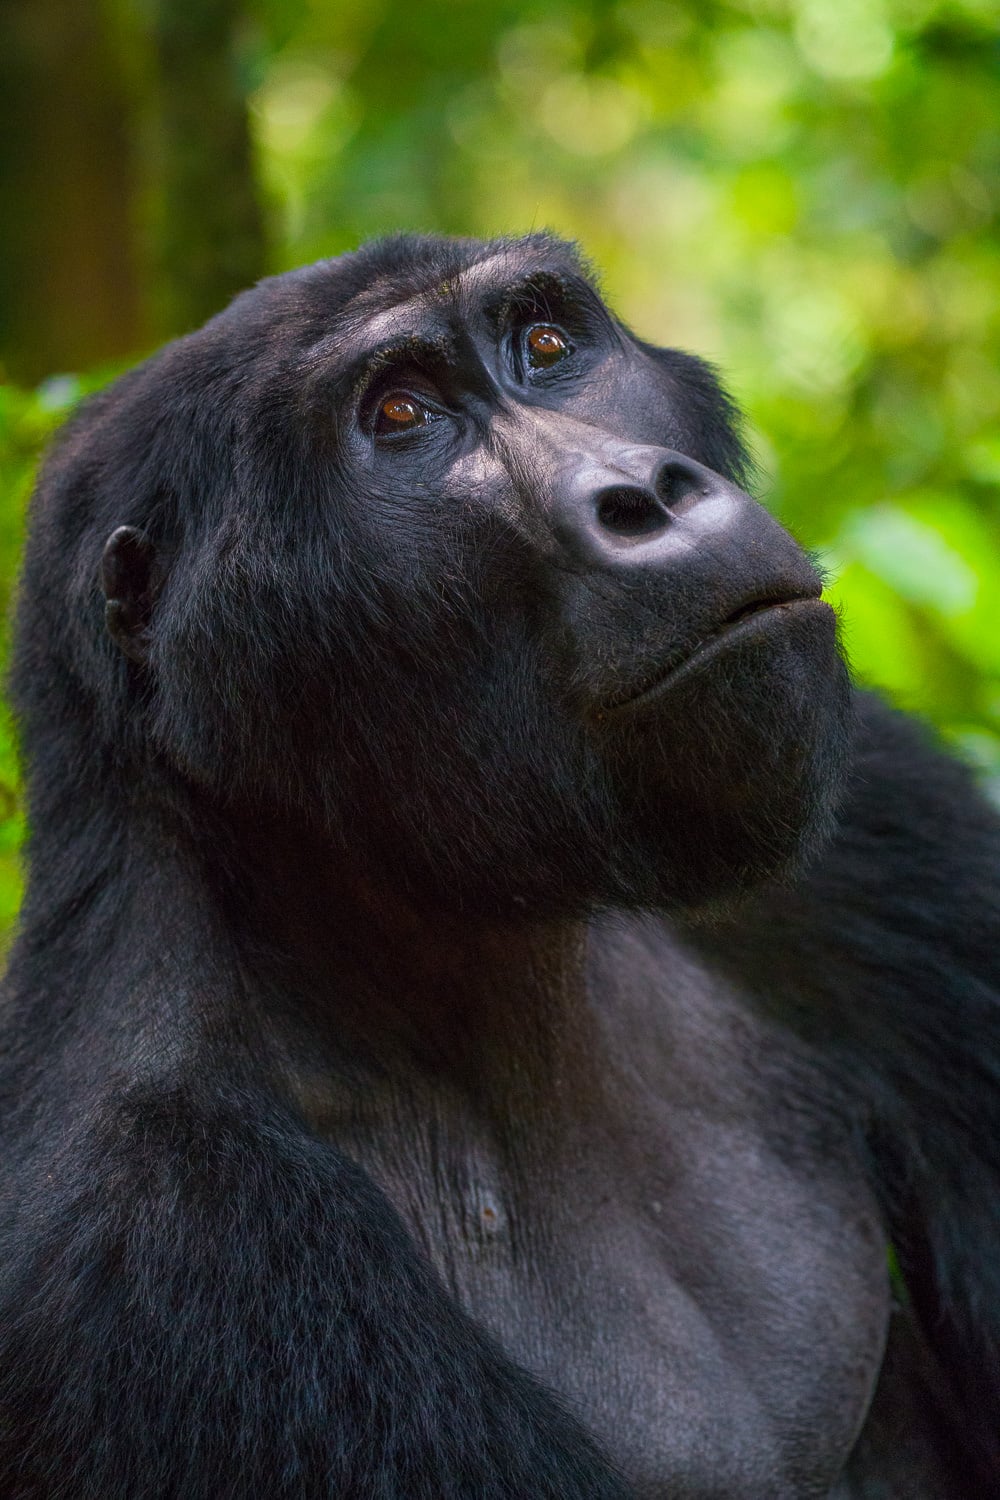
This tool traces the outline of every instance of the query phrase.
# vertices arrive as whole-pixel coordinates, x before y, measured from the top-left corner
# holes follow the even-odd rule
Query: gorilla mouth
[[[603,706],[604,712],[616,712],[643,706],[707,663],[716,651],[752,630],[755,626],[777,624],[791,615],[810,608],[827,611],[832,608],[819,597],[818,592],[799,592],[773,596],[759,597],[746,602],[724,619],[679,660],[675,660],[605,700]]]

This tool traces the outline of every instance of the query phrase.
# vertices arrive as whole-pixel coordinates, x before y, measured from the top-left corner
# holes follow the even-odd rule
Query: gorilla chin
[[[662,680],[606,717],[609,750],[631,847],[649,874],[648,903],[710,920],[761,883],[798,874],[830,837],[844,789],[854,721],[849,675],[837,643],[837,619],[832,609],[817,600],[761,610],[702,645]]]

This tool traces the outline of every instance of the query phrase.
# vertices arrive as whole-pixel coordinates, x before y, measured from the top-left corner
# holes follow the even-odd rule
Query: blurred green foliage
[[[339,251],[398,227],[489,235],[546,226],[579,241],[601,272],[610,301],[642,335],[698,351],[717,362],[747,413],[763,499],[826,564],[856,673],[937,722],[1000,801],[1000,253],[996,231],[1000,174],[1000,18],[995,0],[537,0],[427,0],[408,8],[375,0],[262,0],[242,7],[227,3],[230,81],[247,109],[254,176],[275,271]],[[50,378],[34,393],[0,386],[0,579],[8,590],[32,471],[41,445],[89,380]],[[13,857],[20,833],[9,732],[0,739],[0,924],[17,902]],[[149,12],[110,0],[104,13],[119,55],[141,60],[169,0],[156,0]],[[174,277],[183,285],[183,225],[170,224]]]

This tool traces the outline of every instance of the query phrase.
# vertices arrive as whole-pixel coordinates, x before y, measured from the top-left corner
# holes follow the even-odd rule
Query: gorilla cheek
[[[638,706],[614,728],[609,750],[633,837],[656,881],[658,899],[691,906],[722,898],[782,872],[808,855],[830,830],[842,788],[852,721],[849,678],[836,644],[836,619],[829,609],[761,619],[716,650],[710,658]]]

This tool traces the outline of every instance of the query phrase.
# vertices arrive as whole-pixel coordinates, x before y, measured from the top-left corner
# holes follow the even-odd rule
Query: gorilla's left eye
[[[407,431],[426,424],[429,419],[429,414],[426,408],[410,394],[405,392],[393,392],[384,398],[379,405],[375,416],[374,429],[377,434],[382,435]]]
[[[531,368],[545,368],[553,365],[565,358],[572,352],[572,347],[564,333],[557,327],[547,324],[537,324],[528,328],[524,336],[527,362]]]

